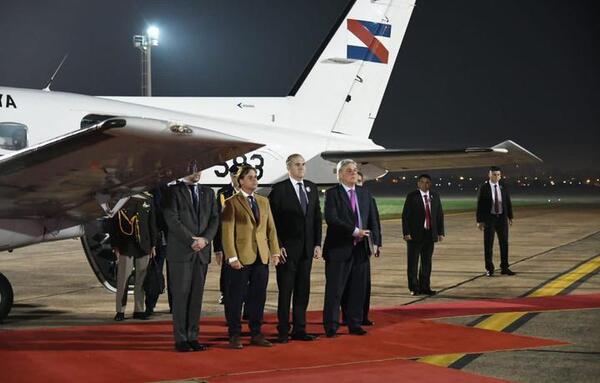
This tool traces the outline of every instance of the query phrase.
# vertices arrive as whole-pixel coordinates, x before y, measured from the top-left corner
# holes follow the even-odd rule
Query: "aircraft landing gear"
[[[12,307],[13,303],[13,291],[10,283],[6,277],[0,272],[0,324],[6,318]]]

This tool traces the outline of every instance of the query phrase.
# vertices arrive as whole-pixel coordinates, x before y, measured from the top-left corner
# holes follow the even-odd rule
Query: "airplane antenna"
[[[68,57],[69,54],[67,52],[60,63],[54,73],[49,80],[43,89],[45,91],[51,91],[50,87],[52,84],[54,80],[54,79],[60,70],[62,66]]]

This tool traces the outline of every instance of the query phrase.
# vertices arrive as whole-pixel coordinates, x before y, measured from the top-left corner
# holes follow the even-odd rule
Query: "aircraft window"
[[[80,128],[83,129],[90,127],[96,124],[106,120],[114,117],[115,116],[105,115],[93,114],[89,114],[82,118],[80,125]]]
[[[27,147],[27,127],[26,125],[14,122],[0,122],[0,148],[7,150],[19,150]]]

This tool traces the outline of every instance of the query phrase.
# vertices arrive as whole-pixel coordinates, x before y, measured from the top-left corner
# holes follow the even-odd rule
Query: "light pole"
[[[141,86],[142,96],[152,96],[152,91],[151,58],[151,51],[153,46],[158,46],[159,40],[159,29],[154,26],[150,26],[143,35],[137,35],[133,36],[133,45],[141,51],[141,72],[142,76],[141,81]]]

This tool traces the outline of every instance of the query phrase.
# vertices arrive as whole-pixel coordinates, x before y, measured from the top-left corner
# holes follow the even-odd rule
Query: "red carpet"
[[[412,305],[393,309],[374,310],[372,316],[377,325],[364,337],[343,335],[335,339],[322,338],[315,342],[295,342],[266,349],[249,346],[242,350],[230,350],[226,348],[226,329],[221,318],[210,318],[201,322],[202,341],[212,344],[212,348],[208,352],[180,354],[172,350],[171,322],[163,322],[114,324],[47,329],[0,331],[0,382],[22,382],[41,381],[134,382],[183,379],[194,377],[210,377],[209,381],[223,381],[235,374],[235,381],[251,381],[260,376],[261,381],[280,381],[283,375],[291,382],[310,377],[318,382],[333,379],[348,381],[362,375],[369,375],[373,380],[382,381],[384,376],[396,374],[395,382],[418,374],[417,369],[427,376],[427,381],[483,381],[481,377],[454,370],[425,366],[401,359],[448,353],[476,353],[499,350],[527,348],[562,344],[555,341],[433,322],[422,318],[472,315],[505,311],[540,311],[600,307],[600,294],[540,298],[533,298]],[[310,312],[309,332],[322,333],[319,312]],[[268,335],[275,336],[274,316],[269,316],[264,329]],[[382,363],[381,369],[370,369],[374,362]]]

